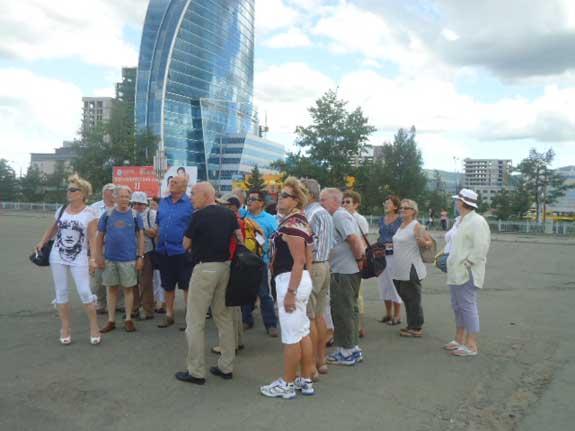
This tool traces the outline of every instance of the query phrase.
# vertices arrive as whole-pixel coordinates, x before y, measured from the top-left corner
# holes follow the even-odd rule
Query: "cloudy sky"
[[[378,132],[371,137],[374,145],[389,141],[399,127],[416,126],[426,168],[454,170],[463,158],[510,158],[517,164],[533,146],[541,150],[553,147],[558,155],[555,166],[575,165],[575,0],[256,0],[256,55],[255,100],[262,119],[267,112],[270,137],[292,147],[295,126],[308,124],[307,108],[326,90],[337,87],[341,97],[349,101],[350,107],[361,106]],[[113,95],[114,83],[120,79],[120,67],[137,65],[140,35],[148,0],[0,0],[0,157],[8,159],[17,170],[28,165],[30,152],[48,152],[61,145],[62,140],[74,138],[80,125],[81,96]]]

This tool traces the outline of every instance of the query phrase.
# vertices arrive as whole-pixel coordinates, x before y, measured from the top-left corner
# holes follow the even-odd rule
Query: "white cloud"
[[[255,14],[255,25],[257,35],[266,35],[274,31],[290,27],[297,23],[299,16],[298,11],[291,7],[286,5],[283,0],[269,0],[261,1],[261,0],[257,2]]]
[[[127,24],[137,25],[143,21],[146,5],[145,0],[127,0],[123,2],[107,0],[78,1],[74,0],[27,0],[23,1],[8,1],[0,3],[0,55],[9,58],[30,61],[46,59],[76,58],[86,63],[112,67],[137,64],[137,49],[123,39],[123,31]]]
[[[268,47],[275,48],[287,48],[306,47],[311,45],[311,42],[309,38],[302,30],[298,28],[292,27],[285,32],[278,34],[263,42],[263,45]]]
[[[24,69],[12,68],[8,69],[0,69],[0,82],[7,84],[0,87],[0,129],[2,133],[2,156],[8,159],[18,168],[24,168],[28,165],[30,158],[29,152],[49,152],[60,145],[64,139],[71,139],[75,137],[80,127],[81,117],[81,91],[78,87],[71,83],[43,77]]]
[[[259,111],[261,120],[267,114],[269,127],[273,133],[288,136],[294,132],[296,125],[305,125],[309,120],[307,109],[327,90],[335,87],[335,82],[324,74],[311,68],[303,63],[286,63],[279,65],[269,66],[257,72],[255,78],[255,101]]]

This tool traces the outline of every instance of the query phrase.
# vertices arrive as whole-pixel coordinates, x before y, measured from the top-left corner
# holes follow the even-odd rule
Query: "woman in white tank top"
[[[401,200],[400,212],[403,222],[393,237],[394,262],[393,273],[393,278],[398,292],[405,305],[407,321],[407,327],[400,330],[400,335],[408,337],[422,337],[422,327],[424,321],[421,303],[421,280],[427,276],[426,267],[421,258],[420,247],[428,247],[432,246],[432,240],[428,232],[417,221],[418,207],[415,201],[408,199]]]

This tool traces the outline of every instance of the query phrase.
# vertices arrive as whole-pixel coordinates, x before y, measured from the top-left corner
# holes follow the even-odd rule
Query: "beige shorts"
[[[126,288],[130,288],[138,285],[137,278],[136,261],[120,262],[106,260],[105,264],[105,268],[102,275],[102,284],[107,287],[111,287],[120,286]]]
[[[324,311],[329,303],[330,275],[330,266],[329,262],[318,262],[313,264],[311,272],[311,277],[313,285],[313,289],[308,302],[307,311],[308,318],[313,319],[319,315],[323,315]]]

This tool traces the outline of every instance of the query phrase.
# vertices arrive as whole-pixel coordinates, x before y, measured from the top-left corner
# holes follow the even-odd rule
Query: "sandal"
[[[378,321],[382,323],[386,323],[392,320],[393,319],[389,316],[387,315],[385,316],[378,320]]]
[[[99,345],[101,342],[101,336],[94,336],[96,337],[90,336],[90,341],[91,345]]]
[[[328,374],[328,368],[327,364],[321,364],[317,369],[318,373],[321,374]]]
[[[477,356],[479,352],[470,349],[470,348],[465,345],[461,345],[460,347],[452,351],[451,350],[451,355],[461,357],[468,357]]]
[[[461,347],[461,344],[454,340],[451,341],[443,346],[442,347],[443,349],[448,351],[452,351],[456,350]]]
[[[391,319],[386,323],[391,326],[395,326],[400,324],[403,322],[399,319]]]

